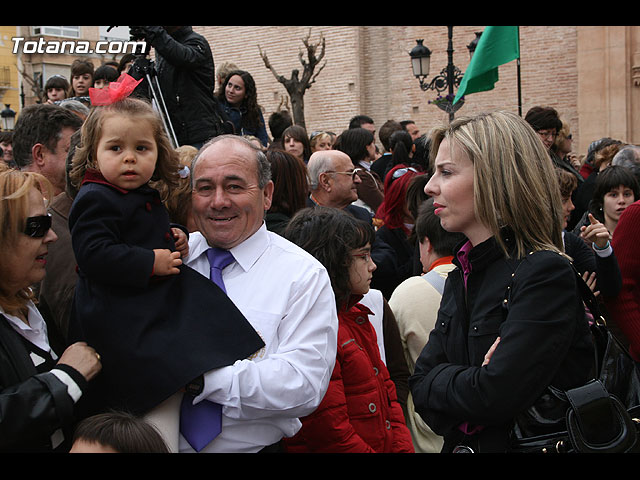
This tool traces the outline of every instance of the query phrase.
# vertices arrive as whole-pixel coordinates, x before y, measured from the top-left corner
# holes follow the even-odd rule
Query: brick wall
[[[289,78],[293,69],[302,69],[297,56],[303,47],[302,39],[311,33],[310,41],[315,43],[323,34],[326,40],[326,66],[305,96],[307,131],[323,129],[339,132],[346,128],[350,117],[362,113],[372,116],[379,127],[388,119],[414,119],[423,132],[448,120],[448,115],[427,102],[436,96],[434,91],[423,92],[411,71],[409,52],[421,37],[432,52],[430,80],[447,65],[447,28],[443,26],[316,26],[195,26],[195,30],[205,35],[211,44],[216,64],[231,61],[252,73],[257,82],[259,99],[267,119],[287,96],[284,88],[264,65],[258,47],[262,47],[279,75]],[[522,115],[535,105],[549,105],[555,107],[570,125],[574,138],[574,151],[584,155],[590,142],[605,135],[635,143],[640,141],[640,26],[521,26],[520,30]],[[499,109],[518,112],[517,61],[500,66],[498,82],[493,90],[469,95],[457,116]],[[28,75],[33,73],[32,65],[47,75],[64,72],[75,56],[25,55],[21,58]],[[456,26],[453,30],[454,62],[460,70],[465,71],[469,61],[467,46],[485,26]],[[4,103],[18,104],[17,93],[25,91],[25,105],[35,102],[29,84],[26,80],[22,90],[8,90]],[[82,38],[92,40],[98,39],[98,27],[82,27]],[[10,32],[3,30],[0,45],[7,52],[11,46]],[[15,69],[16,56],[10,55],[0,59]],[[97,66],[108,58],[92,58]],[[19,27],[26,33],[30,27]]]
[[[303,47],[302,39],[311,32],[311,42],[317,42],[321,34],[326,38],[326,66],[305,96],[305,118],[308,131],[327,129],[339,132],[346,127],[351,116],[362,113],[372,116],[379,127],[388,119],[402,120],[412,118],[424,132],[448,119],[448,115],[427,102],[437,96],[434,91],[423,92],[412,74],[409,52],[420,37],[432,52],[430,79],[444,68],[447,62],[447,28],[443,26],[225,26],[193,27],[210,41],[216,64],[229,60],[253,74],[257,84],[259,100],[266,118],[277,108],[286,91],[265,66],[260,56],[258,45],[266,53],[278,74],[289,78],[293,68],[301,69],[297,54]],[[576,138],[579,130],[577,106],[576,27],[558,26],[525,26],[520,28],[522,115],[535,104],[554,106],[570,124]],[[469,95],[457,116],[498,109],[518,112],[517,65],[515,60],[499,68],[499,80],[494,90]],[[475,37],[474,32],[483,30],[484,26],[465,26],[453,28],[454,64],[464,72],[469,62],[467,46]]]

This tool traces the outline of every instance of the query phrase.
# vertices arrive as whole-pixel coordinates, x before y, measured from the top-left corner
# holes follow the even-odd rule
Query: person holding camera
[[[215,86],[214,61],[209,44],[203,36],[193,31],[192,26],[132,26],[130,30],[131,38],[140,40],[142,39],[155,49],[155,67],[159,86],[179,145],[192,145],[198,149],[207,140],[222,133],[222,118],[213,94]],[[143,58],[137,60],[130,69],[128,73],[137,79],[142,78],[148,65],[148,60]]]

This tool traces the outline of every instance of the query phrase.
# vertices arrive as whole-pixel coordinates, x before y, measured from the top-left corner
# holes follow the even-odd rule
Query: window
[[[33,35],[45,35],[66,37],[75,38],[79,38],[80,34],[80,26],[32,26],[33,31]]]

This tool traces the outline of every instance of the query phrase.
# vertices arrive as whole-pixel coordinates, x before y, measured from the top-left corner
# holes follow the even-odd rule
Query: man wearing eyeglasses
[[[307,166],[310,180],[311,195],[308,200],[308,207],[323,206],[343,209],[362,221],[373,223],[372,214],[365,208],[351,203],[358,199],[357,186],[360,182],[359,169],[354,168],[350,156],[339,150],[329,150],[312,153]],[[361,302],[375,312],[373,322],[381,341],[381,350],[384,350],[386,363],[397,390],[399,403],[405,408],[408,395],[408,369],[402,351],[398,327],[390,311],[386,313],[385,302],[380,291],[374,287]],[[379,276],[383,278],[390,276],[397,268],[395,251],[377,236],[371,246],[371,258],[376,266],[373,276],[374,282]]]
[[[361,182],[358,169],[355,169],[350,157],[345,153],[338,150],[329,150],[312,153],[307,166],[309,172],[311,193],[308,206],[319,205],[349,210],[355,216],[361,219],[371,221],[371,214],[363,208],[351,204],[358,200],[357,185]]]
[[[307,166],[310,180],[310,187],[311,193],[308,200],[307,205],[313,207],[317,205],[343,209],[357,218],[369,223],[373,223],[373,215],[366,209],[352,203],[358,199],[357,186],[360,181],[359,174],[359,169],[354,168],[352,161],[346,153],[338,150],[328,150],[312,153]],[[377,237],[372,244],[371,253],[372,258],[377,267],[374,273],[374,280],[378,274],[383,277],[397,269],[395,251],[386,243]]]

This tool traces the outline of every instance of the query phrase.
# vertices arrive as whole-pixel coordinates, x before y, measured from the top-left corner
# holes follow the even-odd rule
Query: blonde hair
[[[332,136],[329,134],[325,132],[319,132],[321,133],[312,134],[310,138],[310,145],[312,149],[321,141],[324,140],[328,140],[331,144],[332,142]]]
[[[198,149],[190,145],[185,145],[176,148],[180,164],[184,170],[185,176],[180,177],[177,187],[170,191],[164,182],[153,182],[152,186],[157,189],[169,214],[170,221],[187,227],[188,220],[191,209],[191,173],[190,168],[192,160],[198,152]]]
[[[40,191],[48,204],[53,197],[53,186],[43,175],[33,172],[26,172],[4,166],[0,167],[0,248],[2,252],[0,256],[0,305],[8,313],[16,312],[30,300],[34,300],[34,296],[28,285],[17,293],[6,291],[2,281],[6,274],[4,264],[7,257],[17,246],[20,236],[25,229],[29,206],[29,195],[33,187]]]
[[[178,185],[179,176],[178,171],[180,167],[178,155],[172,145],[165,131],[160,117],[148,102],[133,98],[125,98],[106,106],[94,107],[82,126],[80,142],[75,151],[69,176],[71,182],[74,187],[79,189],[85,175],[87,168],[97,168],[96,149],[101,136],[104,119],[110,114],[129,116],[148,120],[152,128],[158,151],[158,156],[152,180],[164,182],[170,191]]]
[[[600,169],[603,165],[608,166],[612,161],[615,156],[626,144],[619,143],[608,145],[600,149],[595,153],[594,158],[593,164],[595,169]]]
[[[176,151],[178,155],[180,164],[182,166],[190,167],[193,157],[198,153],[198,149],[191,145],[183,145],[176,148]]]
[[[509,226],[515,237],[516,257],[521,258],[531,251],[550,250],[563,253],[564,249],[562,237],[562,201],[555,171],[549,155],[532,127],[520,117],[509,112],[498,111],[470,117],[458,118],[450,124],[432,131],[431,154],[432,162],[442,141],[446,138],[451,145],[455,144],[465,152],[474,165],[474,211],[476,218],[490,230],[508,257],[509,253],[500,233],[503,227]]]

